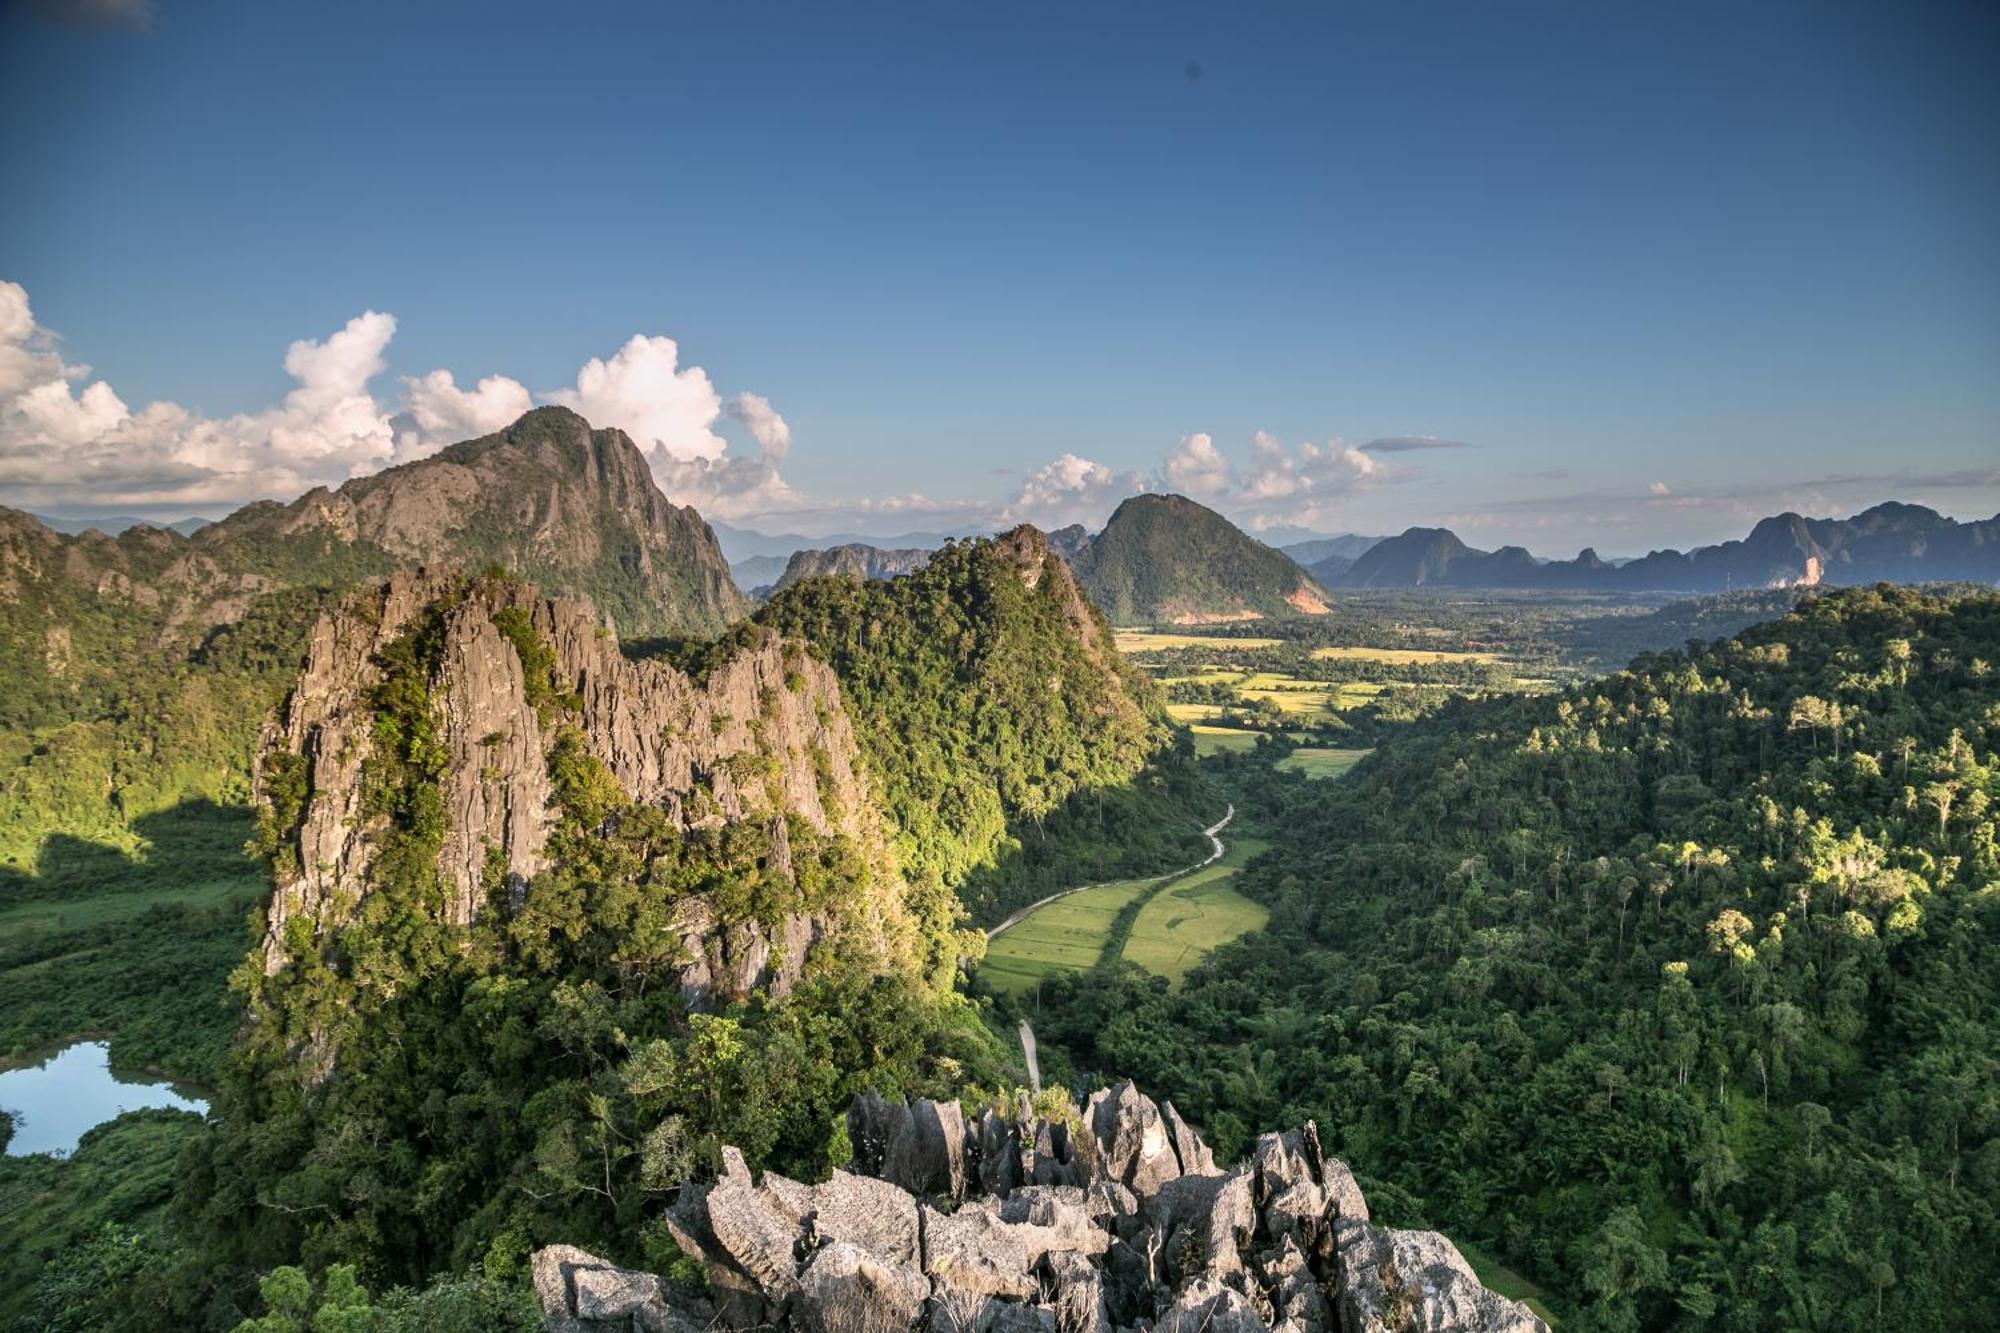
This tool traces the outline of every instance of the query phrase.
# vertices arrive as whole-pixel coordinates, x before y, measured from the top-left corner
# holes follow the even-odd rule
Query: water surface
[[[14,1114],[15,1133],[7,1149],[8,1155],[72,1152],[85,1132],[127,1111],[151,1108],[175,1108],[206,1114],[206,1102],[182,1094],[171,1085],[113,1071],[109,1064],[107,1042],[91,1041],[70,1044],[35,1066],[0,1072],[0,1109]]]

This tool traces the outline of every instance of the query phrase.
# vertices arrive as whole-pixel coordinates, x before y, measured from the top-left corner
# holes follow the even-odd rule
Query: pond
[[[0,1109],[14,1114],[16,1131],[7,1148],[8,1155],[72,1152],[85,1132],[125,1112],[149,1108],[175,1108],[206,1114],[205,1102],[182,1094],[169,1084],[120,1074],[110,1067],[107,1042],[77,1042],[58,1051],[38,1065],[0,1072]]]

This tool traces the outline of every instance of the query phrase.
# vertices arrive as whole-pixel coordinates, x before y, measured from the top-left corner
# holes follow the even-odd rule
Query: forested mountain
[[[1295,832],[1241,877],[1273,911],[1269,929],[1221,952],[1178,993],[1138,976],[1091,976],[1063,995],[1044,988],[1038,1034],[1068,1046],[1079,1066],[1121,1070],[1169,1092],[1227,1153],[1252,1129],[1315,1115],[1342,1156],[1369,1165],[1432,1221],[1492,1247],[1564,1298],[1577,1328],[1990,1327],[2000,1316],[2000,858],[1992,810],[2000,787],[2000,596],[1944,599],[1886,587],[1813,597],[1793,614],[1692,654],[1664,654],[1558,696],[1454,705],[1332,785],[1270,782],[1260,816]]]
[[[50,832],[123,842],[129,823],[192,796],[237,805],[247,800],[248,752],[262,718],[280,698],[325,594],[418,563],[443,563],[473,569],[496,563],[540,581],[553,592],[591,596],[608,619],[627,635],[713,635],[747,611],[700,516],[665,500],[638,449],[619,431],[595,431],[566,408],[531,411],[507,430],[288,504],[257,503],[185,537],[165,528],[134,526],[117,535],[59,535],[18,511],[0,510],[0,720],[0,864],[28,865]]]
[[[401,575],[323,618],[260,770],[265,809],[258,836],[279,881],[260,948],[237,975],[252,1015],[225,1079],[217,1133],[190,1169],[181,1204],[199,1219],[197,1265],[343,1260],[402,1281],[558,1239],[638,1259],[652,1203],[727,1141],[757,1160],[810,1174],[846,1160],[835,1114],[865,1088],[955,1095],[960,1079],[998,1081],[998,1051],[954,989],[958,957],[982,938],[961,928],[952,885],[993,856],[1011,820],[1046,816],[1080,789],[1126,783],[1167,738],[1158,703],[1111,649],[1108,629],[1039,534],[949,545],[919,571],[891,582],[804,581],[723,639],[673,659],[627,657],[584,605],[546,600],[503,576]]]
[[[1294,560],[1246,535],[1220,515],[1182,496],[1142,494],[1122,502],[1102,531],[1087,541],[1064,541],[1074,552],[1069,558],[1090,598],[1116,623],[1167,622],[1184,624],[1325,612],[1324,591]]]
[[[1571,561],[1539,561],[1518,545],[1489,552],[1472,549],[1446,529],[1412,528],[1369,549],[1338,577],[1338,586],[1369,589],[1428,586],[1538,589],[1714,592],[1772,587],[1970,580],[1990,583],[2000,580],[2000,517],[1963,524],[1920,505],[1883,503],[1849,519],[1809,519],[1790,512],[1761,520],[1744,539],[1682,552],[1667,549],[1613,566],[1588,548]]]
[[[858,543],[850,543],[822,549],[796,551],[770,589],[773,593],[785,590],[804,578],[836,576],[865,580],[887,579],[916,570],[932,556],[932,550],[920,548],[888,549]]]
[[[888,582],[808,581],[775,596],[754,621],[804,642],[837,673],[898,838],[905,870],[954,883],[990,856],[1011,817],[1039,818],[1055,812],[1076,790],[1126,783],[1168,739],[1168,726],[1150,680],[1117,655],[1105,617],[1086,600],[1076,578],[1036,529],[1023,527],[997,538],[949,544],[913,573]]]

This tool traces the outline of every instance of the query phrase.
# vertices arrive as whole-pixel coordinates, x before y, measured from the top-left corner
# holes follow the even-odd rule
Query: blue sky
[[[1839,514],[1891,496],[1981,517],[2000,505],[2000,8],[1978,3],[784,5],[212,4],[188,0],[46,0],[0,10],[0,114],[8,128],[0,272],[21,294],[0,335],[0,502],[58,511],[211,512],[418,455],[527,401],[559,397],[644,437],[669,493],[751,527],[876,530],[1094,518],[1135,488],[1184,488],[1246,522],[1374,532],[1446,522],[1476,543],[1620,553],[1727,537],[1775,507]]]

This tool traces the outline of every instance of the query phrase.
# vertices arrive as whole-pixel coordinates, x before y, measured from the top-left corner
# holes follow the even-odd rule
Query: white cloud
[[[579,372],[575,388],[547,395],[549,401],[575,409],[596,426],[623,429],[650,455],[678,460],[721,460],[728,443],[711,429],[722,413],[722,401],[703,368],[678,366],[679,345],[670,337],[635,335],[608,362],[594,357]]]
[[[1101,523],[1115,505],[1130,495],[1153,488],[1148,479],[1135,472],[1116,473],[1106,466],[1073,453],[1066,453],[1030,473],[1012,502],[995,515],[993,526],[999,527],[1028,521],[1047,530],[1081,522],[1091,527]]]
[[[395,330],[394,317],[370,311],[358,316],[323,342],[300,340],[289,346],[283,363],[297,383],[276,409],[222,419],[202,418],[171,402],[152,403],[134,413],[107,381],[90,379],[89,367],[66,363],[55,350],[56,337],[36,323],[23,288],[0,282],[0,483],[9,502],[50,506],[167,504],[214,507],[272,495],[293,495],[315,484],[340,481],[383,465],[395,452],[389,419],[366,386],[383,367],[382,354]]]
[[[1164,465],[1164,475],[1169,487],[1191,497],[1200,498],[1222,494],[1231,484],[1233,468],[1215,447],[1211,435],[1198,432],[1183,437],[1179,445],[1168,457]]]
[[[494,433],[517,419],[533,406],[532,394],[518,381],[497,374],[480,379],[473,389],[459,389],[450,370],[437,369],[423,376],[404,379],[404,405],[424,444],[443,444]]]
[[[724,408],[728,416],[744,426],[759,445],[764,459],[773,464],[781,463],[789,453],[791,433],[789,425],[764,396],[747,392],[739,392],[730,398]]]
[[[330,485],[428,454],[444,444],[501,430],[533,406],[535,396],[517,379],[492,374],[465,388],[445,369],[403,379],[400,405],[378,402],[369,385],[382,373],[397,321],[390,314],[366,311],[323,340],[294,341],[282,362],[296,384],[277,408],[218,419],[203,417],[169,401],[134,410],[104,381],[58,354],[56,336],[37,324],[25,289],[0,280],[0,503],[47,508],[122,506],[221,509],[258,498],[290,498],[315,485]],[[575,386],[544,397],[580,411],[594,426],[624,428],[645,451],[670,497],[721,517],[793,510],[807,503],[778,473],[791,445],[791,428],[766,397],[740,392],[725,403],[701,367],[679,365],[679,347],[672,338],[641,335],[631,339],[608,360],[593,358],[579,370]],[[734,454],[714,428],[725,414],[756,442],[753,455]]]

